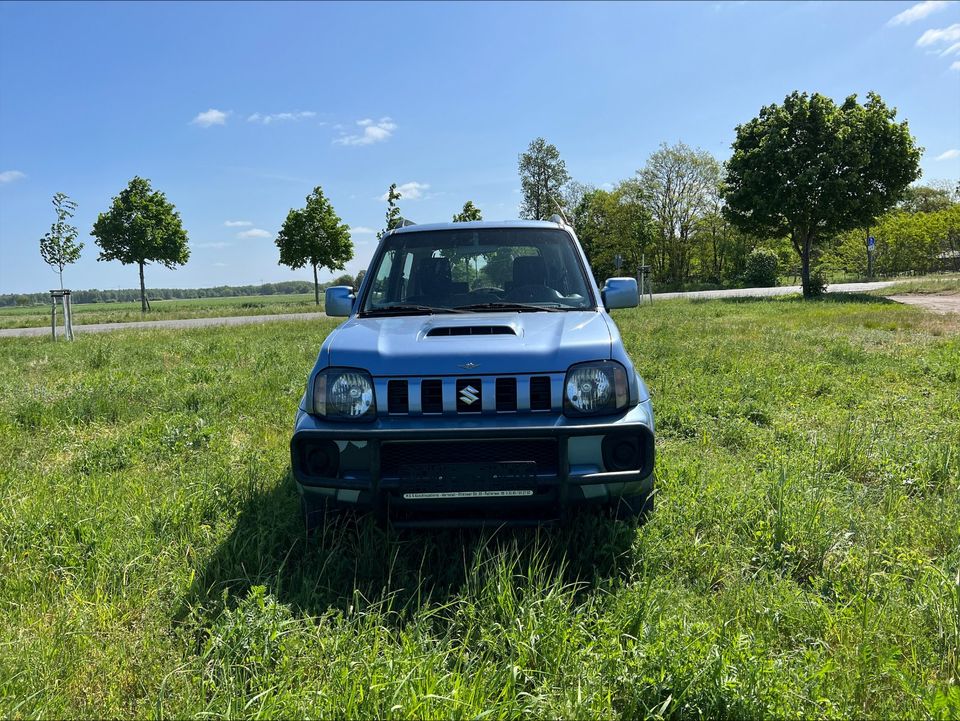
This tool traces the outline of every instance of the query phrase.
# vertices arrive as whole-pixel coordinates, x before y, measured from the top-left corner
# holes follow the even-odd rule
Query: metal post
[[[72,324],[72,303],[70,291],[65,291],[63,298],[65,322],[66,338],[72,342],[74,339]]]
[[[57,340],[56,319],[56,296],[51,296],[52,305],[51,310],[51,325],[53,340],[55,341]]]

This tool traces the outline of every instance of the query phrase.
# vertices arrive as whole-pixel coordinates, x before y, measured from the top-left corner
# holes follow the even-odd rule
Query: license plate
[[[536,462],[502,462],[500,463],[482,463],[474,464],[458,463],[436,464],[412,464],[401,467],[401,477],[403,481],[414,482],[490,482],[492,486],[505,481],[517,480],[528,481],[536,477]]]
[[[435,492],[420,492],[404,493],[403,498],[409,500],[444,499],[469,498],[519,497],[532,496],[534,492],[529,490],[491,490],[485,491],[481,490],[469,491]]]

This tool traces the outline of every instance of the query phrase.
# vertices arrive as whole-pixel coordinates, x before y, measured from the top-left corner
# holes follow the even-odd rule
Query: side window
[[[393,262],[398,252],[395,250],[386,253],[378,269],[377,275],[372,284],[370,294],[370,303],[374,305],[382,304],[386,301]]]

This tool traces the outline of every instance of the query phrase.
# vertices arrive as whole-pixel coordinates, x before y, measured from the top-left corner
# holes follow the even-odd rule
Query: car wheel
[[[644,493],[636,495],[619,497],[611,506],[612,515],[618,520],[635,520],[641,524],[645,523],[654,510],[654,493]]]

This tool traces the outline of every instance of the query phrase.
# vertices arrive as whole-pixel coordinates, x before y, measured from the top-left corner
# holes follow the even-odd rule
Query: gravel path
[[[306,320],[324,316],[324,313],[298,313],[221,317],[127,322],[121,323],[75,324],[73,328],[75,335],[83,333],[100,333],[119,330],[138,329],[179,329],[228,325],[241,325],[289,320]],[[51,331],[49,326],[34,328],[0,329],[0,337],[49,336]],[[62,337],[63,328],[58,326],[58,337]]]
[[[239,325],[294,320],[303,320],[324,316],[321,312],[283,314],[129,322],[74,325],[75,334],[105,332],[130,329],[180,329],[226,325]],[[706,299],[745,297],[766,297],[801,293],[801,286],[781,286],[779,287],[718,290],[674,293],[654,293],[654,300],[679,298]],[[937,312],[960,312],[960,296],[934,296],[910,295],[891,297],[895,301],[921,305]],[[834,284],[828,287],[828,292],[864,292],[882,289],[891,285],[893,281],[876,281],[878,282]],[[50,334],[49,326],[40,328],[0,329],[0,337],[44,336]]]

